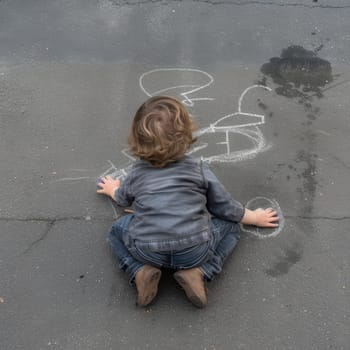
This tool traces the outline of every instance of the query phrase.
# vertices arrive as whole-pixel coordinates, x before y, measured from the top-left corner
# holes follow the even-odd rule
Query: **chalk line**
[[[279,218],[279,225],[277,228],[273,229],[271,233],[267,234],[264,234],[260,232],[261,228],[257,227],[254,227],[254,229],[248,229],[243,226],[245,225],[241,225],[241,230],[248,233],[252,234],[260,239],[263,239],[275,237],[280,234],[280,233],[283,229],[285,224],[285,219],[283,215],[282,211],[278,203],[275,199],[271,199],[261,196],[260,196],[250,199],[245,206],[249,209],[254,201],[262,200],[268,202],[268,206],[264,207],[263,209],[270,207],[277,211]]]
[[[241,95],[239,99],[238,106],[238,112],[241,112],[241,104],[242,106],[243,99],[247,93],[248,92],[253,89],[256,88],[262,88],[267,90],[271,92],[272,90],[272,89],[264,85],[256,84],[245,89]]]
[[[117,219],[119,215],[118,214],[113,204],[113,203],[112,199],[108,198],[108,202],[109,200],[110,205],[112,208],[114,214],[114,218]]]
[[[215,98],[205,97],[190,98],[188,95],[192,94],[209,86],[214,82],[214,78],[208,73],[204,71],[198,69],[188,68],[158,68],[146,72],[141,75],[139,79],[139,85],[141,89],[146,95],[150,97],[172,90],[181,88],[182,89],[190,89],[179,94],[185,99],[181,101],[187,106],[191,107],[194,105],[193,101],[211,101]],[[202,85],[197,84],[193,85],[194,84],[175,85],[158,90],[153,92],[149,92],[145,87],[144,78],[155,73],[164,72],[175,72],[173,71],[183,72],[187,72],[198,73],[203,75],[210,80]]]
[[[64,177],[66,178],[61,178],[54,180],[50,181],[50,183],[60,182],[69,181],[75,181],[91,179],[91,177]]]

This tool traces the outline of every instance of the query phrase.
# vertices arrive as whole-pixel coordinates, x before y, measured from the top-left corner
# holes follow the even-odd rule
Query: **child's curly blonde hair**
[[[172,163],[183,157],[192,144],[197,140],[192,134],[195,129],[194,124],[187,110],[183,104],[175,98],[166,96],[154,96],[143,103],[137,111],[133,120],[128,140],[129,146],[132,154],[139,158],[147,161],[155,167],[161,168],[166,166],[167,164]]]

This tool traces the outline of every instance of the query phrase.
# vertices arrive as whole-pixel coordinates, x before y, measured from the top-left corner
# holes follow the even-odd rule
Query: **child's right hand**
[[[104,194],[109,196],[113,199],[115,200],[115,192],[120,186],[120,180],[118,179],[114,179],[110,176],[106,176],[106,177],[101,178],[97,186],[101,188],[96,191],[99,194]]]

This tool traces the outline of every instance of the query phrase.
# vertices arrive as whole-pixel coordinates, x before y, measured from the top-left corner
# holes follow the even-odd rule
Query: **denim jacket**
[[[136,161],[131,170],[115,194],[117,204],[122,207],[133,206],[135,213],[124,239],[126,246],[135,246],[153,251],[178,251],[210,240],[209,222],[212,215],[233,222],[240,222],[244,214],[244,209],[242,205],[232,198],[206,164],[189,156],[185,156],[181,159],[163,168],[156,168],[147,162],[142,160]]]

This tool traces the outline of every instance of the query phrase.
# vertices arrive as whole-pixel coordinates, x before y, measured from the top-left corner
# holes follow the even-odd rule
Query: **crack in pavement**
[[[283,7],[299,7],[310,8],[333,9],[345,9],[350,8],[350,5],[322,5],[315,2],[312,4],[307,4],[298,2],[290,3],[286,3],[271,1],[260,1],[256,0],[246,1],[228,1],[198,0],[191,0],[191,2],[198,3],[202,3],[212,5],[233,5],[237,6],[256,5],[278,6]],[[173,2],[182,2],[182,0],[144,0],[132,2],[130,1],[117,1],[109,0],[109,2],[116,6],[134,6],[148,4],[160,4],[169,5]]]
[[[94,217],[96,218],[90,217],[88,219],[84,216],[73,216],[69,217],[64,217],[50,218],[36,217],[18,218],[0,217],[0,222],[4,221],[5,222],[44,222],[48,223],[51,227],[58,222],[71,221],[79,221],[98,222],[113,221],[116,219],[109,217]],[[350,216],[335,217],[329,216],[307,216],[295,215],[297,216],[289,215],[284,215],[285,218],[292,219],[296,219],[319,220],[332,220],[337,221],[350,220]]]
[[[109,217],[97,217],[93,218],[89,216],[69,216],[65,217],[56,217],[54,218],[50,217],[44,218],[46,217],[18,217],[20,218],[12,217],[0,217],[0,223],[1,221],[14,222],[45,222],[49,223],[52,222],[55,224],[56,222],[73,221],[99,221],[114,220],[113,218]]]
[[[31,251],[36,245],[42,241],[47,237],[49,233],[56,223],[60,222],[71,221],[85,221],[106,222],[107,220],[114,221],[110,217],[106,218],[95,218],[93,221],[92,218],[87,219],[87,217],[75,216],[69,217],[47,218],[39,217],[17,218],[0,218],[0,223],[1,221],[10,222],[35,222],[46,223],[47,226],[45,232],[38,238],[29,244],[27,248],[22,251],[17,257],[21,257]]]
[[[47,221],[47,228],[43,234],[37,239],[30,244],[25,250],[20,253],[17,257],[20,257],[26,254],[30,251],[40,242],[44,240],[51,230],[55,223],[54,219],[50,221]]]
[[[8,221],[17,222],[43,222],[47,224],[45,232],[38,238],[29,244],[22,252],[17,255],[17,257],[21,257],[25,255],[33,249],[33,248],[47,237],[51,230],[57,222],[61,222],[73,220],[73,221],[94,221],[96,222],[101,221],[105,222],[107,220],[114,221],[110,217],[106,218],[90,218],[87,220],[86,217],[78,216],[73,216],[69,217],[49,218],[39,217],[17,218],[8,218],[0,217],[0,221],[10,222]],[[346,216],[340,217],[318,216],[292,216],[284,215],[284,218],[289,219],[319,220],[341,221],[350,220],[350,217]]]
[[[316,220],[322,220],[339,221],[350,220],[350,216],[337,217],[323,216],[290,216],[284,215],[285,218],[293,219],[297,219]]]

